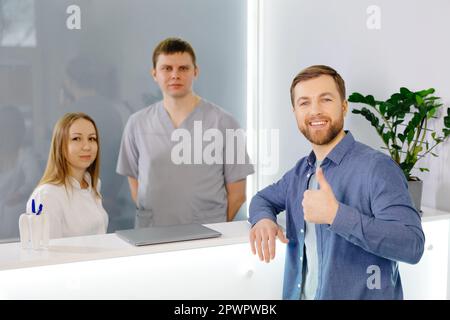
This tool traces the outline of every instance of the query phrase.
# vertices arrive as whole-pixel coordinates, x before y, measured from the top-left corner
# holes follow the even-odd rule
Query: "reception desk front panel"
[[[252,255],[248,241],[249,224],[245,221],[206,225],[224,234],[220,238],[199,240],[139,247],[135,247],[123,241],[114,234],[51,240],[49,249],[40,251],[23,250],[18,243],[0,244],[0,299],[226,299],[281,299],[284,267],[285,245],[277,241],[276,258],[268,264],[260,261],[257,257]],[[449,244],[450,214],[432,209],[424,209],[423,228],[426,236],[425,251],[421,261],[415,265],[399,263],[405,299],[448,299],[450,285]]]
[[[10,251],[18,250],[21,254],[13,267],[13,261],[9,261],[9,268],[0,272],[0,299],[281,299],[285,246],[278,242],[276,258],[269,264],[260,262],[258,258],[252,255],[247,241],[249,226],[247,222],[232,222],[234,223],[207,225],[223,233],[221,238],[142,247],[136,248],[122,241],[113,234],[81,238],[53,240],[48,251],[36,252],[20,249],[19,244],[2,245],[4,250],[9,246]],[[4,257],[4,269],[7,264]]]

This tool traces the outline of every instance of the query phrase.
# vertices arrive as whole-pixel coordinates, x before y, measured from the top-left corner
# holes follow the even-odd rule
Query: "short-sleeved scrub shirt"
[[[117,173],[134,178],[138,180],[137,207],[137,213],[135,223],[135,228],[193,223],[210,223],[225,222],[227,218],[227,196],[225,184],[240,181],[255,172],[244,147],[245,161],[238,161],[237,156],[231,163],[227,163],[226,154],[230,144],[226,143],[227,129],[236,130],[240,128],[236,120],[228,113],[219,107],[201,98],[199,103],[179,127],[175,128],[161,101],[131,115],[124,130],[117,166]],[[201,142],[202,151],[215,140],[205,134],[210,129],[218,129],[223,137],[222,146],[220,150],[223,161],[214,162],[195,159],[196,150]],[[177,162],[172,160],[173,147],[180,146],[181,142],[190,145],[191,161]],[[181,128],[185,133],[189,133],[191,139],[176,139],[172,139],[172,133]],[[235,141],[234,146],[236,152],[243,152],[236,149],[240,144]],[[184,156],[184,151],[179,153]]]

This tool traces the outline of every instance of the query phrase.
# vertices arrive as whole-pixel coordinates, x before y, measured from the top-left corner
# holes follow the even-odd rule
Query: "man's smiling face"
[[[312,143],[316,145],[325,145],[331,142],[339,133],[343,129],[344,119],[348,107],[347,102],[342,100],[334,80],[330,75],[321,75],[319,77],[299,82],[294,89],[294,110],[298,127],[305,137]]]

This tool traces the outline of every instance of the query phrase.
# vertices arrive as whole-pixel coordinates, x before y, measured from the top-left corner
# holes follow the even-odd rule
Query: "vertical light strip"
[[[259,83],[259,38],[260,16],[260,0],[248,0],[247,3],[247,148],[252,161],[255,165],[255,174],[248,176],[246,192],[247,196],[247,216],[251,197],[256,193],[258,185],[259,162],[258,151],[258,131],[259,127],[258,123]]]

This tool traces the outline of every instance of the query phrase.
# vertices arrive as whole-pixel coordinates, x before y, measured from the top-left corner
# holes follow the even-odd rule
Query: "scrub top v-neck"
[[[194,156],[193,152],[194,136],[199,133],[194,133],[195,122],[200,121],[202,133],[211,128],[219,129],[225,138],[225,129],[238,129],[239,125],[233,117],[219,107],[202,98],[195,108],[176,129],[173,124],[161,101],[135,113],[130,117],[124,130],[117,168],[118,173],[138,180],[137,209],[135,227],[197,223],[213,223],[226,221],[227,213],[227,197],[225,184],[243,179],[254,171],[247,155],[245,164],[206,164],[204,160],[199,164],[175,164],[171,157],[172,150],[180,141],[171,141],[172,132],[181,128],[189,132],[191,139],[191,151],[192,161]],[[225,142],[223,152],[225,156]]]
[[[195,118],[196,113],[202,111],[198,109],[201,108],[203,104],[201,99],[193,110],[192,110],[180,124],[178,127],[175,127],[169,113],[164,107],[162,103],[158,104],[157,109],[158,107],[158,116],[161,120],[162,124],[167,131],[168,133],[172,134],[172,132],[178,129],[187,129],[192,121],[191,122],[191,118]]]

